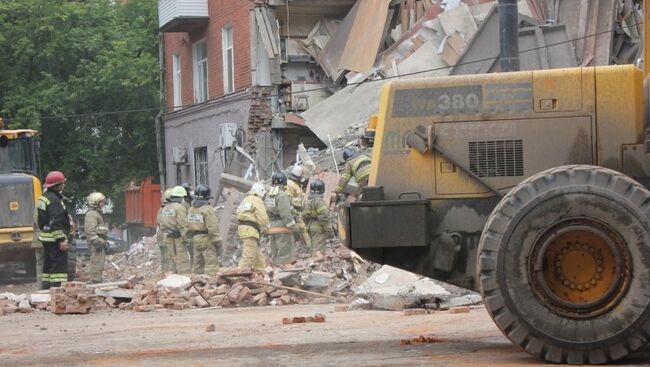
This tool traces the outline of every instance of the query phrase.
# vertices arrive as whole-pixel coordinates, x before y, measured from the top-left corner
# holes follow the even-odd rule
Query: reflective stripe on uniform
[[[68,280],[68,274],[66,273],[52,273],[54,274],[50,274],[49,282],[64,282]]]
[[[270,235],[271,234],[286,233],[291,233],[291,231],[286,227],[271,227],[269,230]]]
[[[50,281],[51,275],[48,273],[42,273],[41,276],[42,281]]]

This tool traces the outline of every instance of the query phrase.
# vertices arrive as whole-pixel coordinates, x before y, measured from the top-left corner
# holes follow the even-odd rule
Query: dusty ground
[[[45,311],[26,315],[16,314],[0,317],[0,366],[7,366],[201,366],[495,366],[544,365],[507,342],[496,328],[483,308],[474,309],[468,314],[451,314],[443,311],[428,315],[403,316],[401,312],[377,311],[333,312],[335,305],[309,305],[185,311],[159,311],[151,313],[139,313],[123,311],[103,312],[87,315],[56,316]],[[281,317],[310,316],[318,312],[324,313],[327,319],[325,323],[281,325]],[[414,337],[419,335],[436,336],[444,341],[432,344],[400,345],[400,339]],[[650,361],[650,349],[646,349],[625,361],[626,365],[647,365]],[[216,332],[205,332],[209,323],[216,326]]]

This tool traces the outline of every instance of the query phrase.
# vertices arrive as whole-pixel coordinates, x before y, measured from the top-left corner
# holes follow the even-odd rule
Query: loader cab
[[[21,173],[36,177],[40,177],[39,144],[36,138],[38,132],[34,130],[23,129],[21,130],[4,130],[0,129],[0,174]]]

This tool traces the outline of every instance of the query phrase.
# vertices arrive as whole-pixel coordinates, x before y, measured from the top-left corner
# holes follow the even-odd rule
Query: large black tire
[[[572,165],[546,170],[523,181],[501,200],[488,219],[480,240],[478,262],[479,285],[489,314],[506,337],[529,353],[550,362],[577,364],[601,364],[622,358],[644,346],[650,338],[650,192],[632,179],[615,171],[594,166]],[[594,275],[587,282],[571,281],[587,274]],[[590,239],[572,242],[574,238]],[[594,297],[586,295],[593,290]]]

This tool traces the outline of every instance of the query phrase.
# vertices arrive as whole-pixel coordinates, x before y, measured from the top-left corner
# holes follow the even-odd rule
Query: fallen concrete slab
[[[429,278],[420,276],[388,265],[383,265],[380,269],[370,276],[368,280],[360,285],[355,291],[355,296],[363,297],[369,299],[372,304],[373,308],[392,310],[402,310],[419,304],[423,304],[447,300],[451,294]]]

